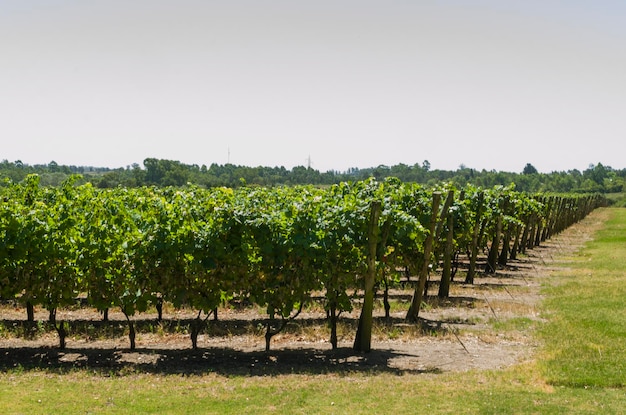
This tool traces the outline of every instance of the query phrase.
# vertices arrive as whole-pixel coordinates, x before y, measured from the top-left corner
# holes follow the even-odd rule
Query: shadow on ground
[[[0,371],[20,371],[43,370],[55,373],[66,373],[78,370],[86,370],[104,375],[114,375],[135,373],[201,375],[212,373],[227,376],[273,376],[289,374],[318,374],[383,373],[399,374],[438,373],[438,369],[416,369],[394,367],[392,360],[410,356],[394,350],[373,350],[368,353],[357,353],[350,348],[340,348],[334,351],[309,348],[288,349],[267,352],[257,351],[242,351],[226,348],[208,348],[193,350],[150,348],[139,348],[133,351],[125,350],[86,348],[69,348],[63,351],[46,347],[22,347],[0,349]]]

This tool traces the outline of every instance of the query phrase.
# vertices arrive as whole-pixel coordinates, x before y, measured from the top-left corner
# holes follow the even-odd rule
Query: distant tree
[[[388,166],[382,165],[380,165],[374,169],[372,173],[373,177],[380,181],[381,180],[389,175],[390,169]]]
[[[536,174],[538,173],[538,170],[532,165],[533,164],[527,163],[524,168],[522,173],[525,175]]]
[[[59,171],[59,166],[57,162],[53,161],[52,161],[48,164],[48,168],[49,172],[54,173]]]
[[[591,179],[592,180],[599,185],[603,185],[605,179],[609,177],[609,173],[612,169],[610,167],[606,167],[600,163],[596,165],[591,164],[588,169],[583,172],[583,176],[587,179]]]
[[[146,176],[145,178],[148,184],[159,184],[165,175],[165,171],[163,168],[163,161],[153,158],[148,158],[144,160],[144,166],[146,170]]]

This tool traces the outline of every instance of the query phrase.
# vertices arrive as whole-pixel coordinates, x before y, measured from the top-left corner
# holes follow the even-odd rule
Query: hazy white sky
[[[231,163],[255,166],[305,166],[309,155],[313,167],[322,171],[403,163],[411,165],[428,159],[434,169],[457,169],[461,164],[478,169],[520,171],[530,162],[541,171],[584,169],[597,162],[617,168],[626,168],[626,2],[622,0],[476,0],[472,1],[366,0],[214,0],[0,0],[0,159],[36,164],[53,161],[64,164],[122,167],[152,157],[172,159],[191,164]]]

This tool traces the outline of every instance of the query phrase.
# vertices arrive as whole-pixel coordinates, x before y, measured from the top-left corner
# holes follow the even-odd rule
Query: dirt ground
[[[329,334],[321,307],[307,309],[286,331],[272,339],[272,352],[264,352],[264,314],[253,308],[219,310],[219,322],[209,321],[198,341],[198,350],[192,350],[187,328],[194,315],[190,311],[166,309],[163,322],[157,323],[155,313],[144,313],[134,317],[138,332],[136,350],[129,351],[126,324],[121,314],[111,311],[109,322],[103,323],[99,314],[92,309],[81,308],[59,311],[56,319],[69,321],[70,332],[64,352],[58,349],[56,332],[47,325],[48,316],[46,310],[37,310],[36,319],[41,322],[27,329],[25,311],[5,304],[0,309],[0,370],[50,370],[62,372],[83,369],[105,374],[131,373],[253,375],[350,373],[354,372],[435,373],[502,368],[531,358],[539,345],[531,333],[534,322],[540,321],[541,285],[549,279],[550,272],[563,266],[558,262],[580,248],[601,224],[606,211],[601,209],[508,265],[492,276],[478,275],[473,286],[462,283],[464,276],[461,272],[452,285],[448,301],[436,299],[437,277],[433,275],[426,308],[420,312],[420,324],[408,324],[403,320],[412,292],[410,288],[391,291],[392,307],[391,318],[384,319],[382,307],[377,307],[371,352],[363,354],[352,351],[353,337],[358,318],[358,310],[349,315],[342,315],[339,331],[339,349],[333,351],[328,340]]]

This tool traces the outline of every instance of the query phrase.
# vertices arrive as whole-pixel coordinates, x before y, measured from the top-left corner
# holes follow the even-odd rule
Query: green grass
[[[626,193],[622,192],[621,193],[617,193],[607,194],[607,199],[612,202],[614,207],[626,207]]]
[[[564,413],[622,413],[626,393],[623,389],[579,388],[552,388],[542,382],[538,373],[530,366],[520,366],[515,369],[501,372],[474,372],[461,375],[456,374],[395,376],[387,374],[374,376],[359,374],[344,376],[329,375],[319,376],[293,375],[273,377],[224,377],[209,375],[200,377],[136,375],[109,378],[81,373],[58,375],[34,372],[0,375],[0,398],[4,414],[63,414],[82,413],[105,414],[142,413],[181,414],[248,414],[271,413],[306,414],[327,413],[341,414],[404,413],[508,414],[527,413],[557,414]]]
[[[548,298],[544,304],[546,314],[550,316],[550,323],[542,327],[541,334],[545,341],[549,356],[542,362],[548,381],[555,384],[582,387],[626,387],[626,209],[611,209],[611,219],[606,222],[603,229],[597,233],[595,239],[587,245],[577,258],[569,263],[570,271],[556,273],[558,283],[547,290]]]
[[[548,324],[521,318],[509,321],[495,330],[534,329],[544,346],[535,361],[498,371],[474,371],[459,373],[394,375],[387,373],[369,373],[309,375],[301,374],[256,377],[215,375],[191,376],[132,373],[109,376],[82,370],[61,374],[49,371],[16,369],[0,375],[0,406],[2,414],[114,414],[137,413],[186,414],[242,414],[277,413],[300,414],[443,413],[468,414],[626,414],[626,355],[624,347],[626,333],[626,209],[606,209],[598,214],[610,218],[593,242],[566,264],[570,268],[554,275],[545,290],[547,297],[542,309]]]
[[[490,321],[492,325],[495,330],[503,332],[512,331],[520,331],[529,329],[537,326],[538,321],[532,319],[527,317],[517,317],[503,320],[492,320]]]

